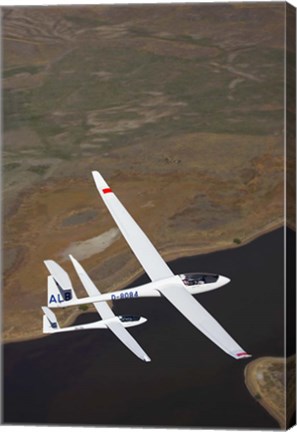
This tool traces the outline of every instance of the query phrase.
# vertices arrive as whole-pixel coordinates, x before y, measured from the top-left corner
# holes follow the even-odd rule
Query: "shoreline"
[[[260,229],[253,234],[242,239],[239,244],[229,242],[224,245],[220,247],[217,246],[207,247],[204,249],[199,248],[199,252],[196,248],[182,248],[177,251],[171,251],[169,252],[165,250],[162,255],[168,260],[172,261],[179,258],[183,258],[193,256],[206,255],[211,253],[216,252],[224,251],[229,249],[238,248],[246,245],[260,237],[284,226],[283,219],[281,220],[275,221],[267,225],[261,230]],[[182,250],[182,255],[180,252]],[[180,255],[178,257],[178,252]]]
[[[270,415],[277,421],[281,429],[286,429],[286,420],[285,413],[279,412],[285,407],[276,407],[272,400],[269,399],[261,389],[261,383],[259,386],[259,381],[261,381],[261,378],[259,378],[259,373],[258,368],[264,365],[271,364],[281,365],[285,368],[284,358],[278,357],[266,356],[268,357],[261,357],[252,361],[245,367],[244,374],[244,378],[246,387],[252,396],[263,408]]]
[[[192,256],[206,255],[212,253],[240,247],[244,246],[260,237],[284,226],[283,218],[282,220],[275,221],[267,225],[261,230],[259,230],[255,233],[247,237],[242,239],[240,244],[230,243],[220,246],[211,246],[204,249],[192,247],[186,248],[181,248],[177,250],[166,250],[162,251],[163,258],[167,261],[172,261],[180,258],[184,258]],[[5,344],[30,341],[49,336],[42,333],[43,332],[33,332],[29,335],[21,335],[5,339],[2,335],[2,343]],[[144,273],[143,269],[139,266],[139,270],[135,272],[124,280],[122,280],[118,287],[104,291],[104,293],[122,289],[126,286],[130,284]],[[72,324],[82,313],[88,313],[88,311],[82,311],[78,309],[73,311],[69,317],[60,321],[61,326],[66,326]],[[42,322],[40,327],[42,329]]]
[[[288,428],[292,417],[296,409],[294,400],[294,397],[288,399],[288,395],[296,393],[295,384],[295,375],[294,371],[295,363],[295,354],[288,357],[277,357],[270,356],[260,357],[247,364],[244,371],[244,379],[246,387],[251,395],[278,423],[280,428],[284,430]],[[269,375],[270,382],[266,379]]]

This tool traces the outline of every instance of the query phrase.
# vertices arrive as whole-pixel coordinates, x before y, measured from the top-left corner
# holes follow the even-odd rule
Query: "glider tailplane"
[[[43,318],[43,333],[53,333],[57,331],[59,331],[60,327],[57,320],[55,315],[50,309],[46,307],[42,307],[43,313],[44,313]]]

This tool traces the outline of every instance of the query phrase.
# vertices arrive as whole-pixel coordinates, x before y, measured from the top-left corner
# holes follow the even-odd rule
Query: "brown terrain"
[[[288,429],[290,420],[296,409],[295,403],[296,385],[296,376],[295,372],[296,364],[296,359],[294,355],[285,360],[284,358],[268,357],[261,357],[249,363],[245,369],[245,382],[251,394],[278,422],[281,429]]]
[[[91,176],[91,169],[99,170],[166,260],[237,246],[283,224],[283,4],[254,4],[110,6],[60,7],[15,7],[2,9],[4,142],[3,151],[3,259],[4,279],[3,302],[3,340],[8,342],[41,336],[41,305],[46,304],[46,270],[42,260],[53,259],[65,267],[77,283],[67,256],[70,252],[79,259],[102,291],[121,288],[143,271],[119,233],[98,195]],[[65,311],[58,314],[63,324],[80,311]],[[78,295],[84,291],[78,285]]]

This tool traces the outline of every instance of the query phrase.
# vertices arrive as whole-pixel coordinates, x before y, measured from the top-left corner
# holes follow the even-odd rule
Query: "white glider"
[[[97,171],[92,171],[93,177],[98,191],[109,211],[136,257],[150,278],[152,282],[136,287],[100,295],[96,295],[94,290],[90,293],[91,297],[79,299],[75,298],[68,299],[63,296],[59,299],[49,299],[49,307],[61,307],[127,298],[148,297],[157,297],[164,296],[170,302],[200,331],[228,354],[237,359],[250,357],[210,314],[206,311],[204,307],[194,299],[192,295],[216,289],[225,285],[231,280],[226,277],[213,274],[191,273],[175,276],[147,237],[118,199],[103,178]]]
[[[143,361],[148,362],[151,360],[134,338],[130,334],[125,327],[133,327],[144,323],[148,320],[143,317],[129,315],[119,316],[115,316],[113,312],[106,302],[102,302],[98,303],[91,301],[102,318],[102,320],[91,323],[68,327],[60,328],[56,319],[55,315],[49,308],[43,307],[42,309],[44,313],[43,322],[43,332],[48,333],[65,332],[78,330],[101,329],[109,329],[119,338],[124,345]],[[60,299],[62,298],[77,299],[73,289],[71,281],[65,270],[52,260],[46,260],[45,264],[51,274],[48,278],[48,294],[49,300],[55,298]],[[79,270],[78,274],[88,294],[91,295],[100,296],[100,292],[93,283],[85,272],[81,265],[73,258],[72,259],[75,263],[75,268]]]
[[[75,331],[79,330],[102,329],[109,329],[110,323],[117,323],[119,319],[121,323],[124,327],[131,327],[136,326],[142,324],[147,321],[144,317],[130,316],[116,316],[107,320],[101,320],[91,323],[84,324],[61,328],[53,311],[47,307],[42,307],[43,313],[44,313],[43,320],[43,333],[57,333]],[[147,357],[147,361],[151,360]]]

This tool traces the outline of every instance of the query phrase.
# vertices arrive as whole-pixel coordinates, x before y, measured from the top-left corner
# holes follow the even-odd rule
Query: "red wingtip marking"
[[[111,188],[106,188],[101,191],[105,194],[110,193],[112,192]]]
[[[249,354],[245,352],[240,352],[242,353],[237,353],[237,357],[248,356]]]

